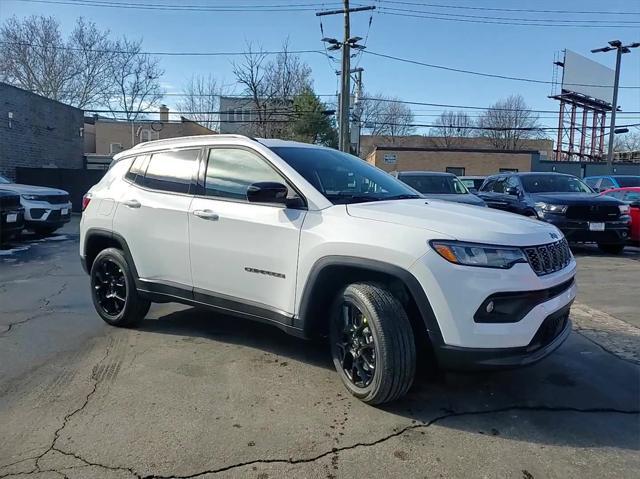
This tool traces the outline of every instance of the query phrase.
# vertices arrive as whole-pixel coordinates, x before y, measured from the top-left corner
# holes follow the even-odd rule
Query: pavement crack
[[[11,330],[16,326],[24,324],[34,319],[48,315],[54,312],[47,307],[50,305],[52,299],[63,294],[67,287],[68,283],[64,282],[59,289],[59,290],[46,297],[41,299],[42,305],[38,308],[38,312],[29,316],[26,318],[19,321],[9,323],[6,329],[0,332],[0,338],[6,337]]]
[[[378,445],[415,429],[426,428],[446,419],[457,417],[486,415],[514,411],[555,412],[600,413],[633,414],[640,414],[640,410],[625,410],[613,408],[590,408],[586,409],[570,407],[534,406],[509,406],[507,407],[476,411],[449,411],[426,422],[410,425],[370,442],[360,442],[345,446],[332,448],[315,456],[307,458],[269,459],[258,459],[232,464],[219,468],[202,471],[186,475],[155,475],[137,476],[141,479],[191,479],[210,474],[215,474],[243,467],[259,464],[272,464],[276,463],[287,464],[293,464],[312,463],[330,455],[363,447],[370,447]]]

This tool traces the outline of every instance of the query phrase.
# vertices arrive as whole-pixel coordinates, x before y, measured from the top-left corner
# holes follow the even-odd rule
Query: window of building
[[[197,167],[198,149],[191,149],[187,150],[172,150],[160,152],[152,154],[149,164],[147,168],[143,183],[146,187],[159,190],[181,193],[188,193],[191,185],[192,179],[196,175]]]
[[[140,142],[145,142],[159,139],[159,132],[154,131],[151,129],[142,129],[140,132]]]
[[[122,144],[120,143],[110,143],[110,154],[115,154],[121,152],[123,149]]]
[[[501,173],[517,173],[519,170],[516,168],[500,168],[499,171]]]
[[[205,195],[210,196],[247,201],[247,190],[250,185],[257,182],[275,182],[287,185],[287,181],[263,159],[256,154],[247,150],[230,148],[216,148],[209,151],[205,183]],[[288,198],[297,196],[293,189],[289,188]]]
[[[457,176],[464,176],[465,174],[465,168],[463,167],[446,167],[446,171],[447,173],[451,173]]]

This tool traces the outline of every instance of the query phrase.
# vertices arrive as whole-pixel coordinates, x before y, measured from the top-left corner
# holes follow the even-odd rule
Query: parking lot
[[[253,477],[262,479],[282,477],[502,477],[530,479],[544,477],[636,477],[640,466],[640,304],[637,295],[640,282],[640,248],[628,248],[622,256],[607,256],[590,247],[576,248],[579,291],[572,315],[575,331],[557,352],[530,368],[493,373],[421,375],[405,399],[381,408],[370,407],[347,395],[331,364],[327,345],[300,341],[271,327],[172,304],[154,305],[140,329],[119,329],[106,326],[94,311],[89,294],[88,277],[82,272],[78,257],[78,218],[50,238],[28,238],[15,249],[0,251],[0,477],[72,478],[81,477]]]

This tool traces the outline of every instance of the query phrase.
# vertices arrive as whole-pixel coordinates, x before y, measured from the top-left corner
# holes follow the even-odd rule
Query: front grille
[[[15,207],[19,207],[20,205],[20,197],[17,195],[10,195],[8,196],[0,196],[0,209],[4,210],[5,209],[11,209]]]
[[[605,221],[616,220],[620,215],[619,207],[616,205],[572,205],[567,208],[566,215],[567,219],[573,220],[596,221]]]
[[[64,204],[69,202],[69,195],[65,194],[60,194],[56,195],[38,195],[39,199],[39,200],[48,202],[51,204]]]
[[[528,247],[523,248],[529,263],[536,274],[540,276],[560,271],[570,263],[572,256],[567,240],[564,238],[558,241],[544,245]]]

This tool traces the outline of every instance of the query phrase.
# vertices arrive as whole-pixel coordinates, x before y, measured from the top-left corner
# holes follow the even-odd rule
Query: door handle
[[[212,221],[216,221],[219,219],[219,215],[210,210],[206,209],[207,210],[194,210],[193,213],[196,216],[200,218]]]
[[[124,205],[130,208],[140,208],[141,204],[138,200],[134,199],[124,200],[123,203]]]

